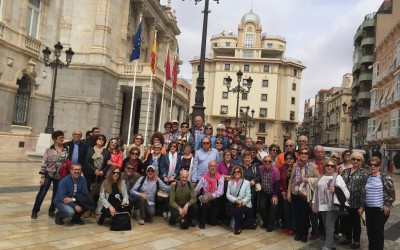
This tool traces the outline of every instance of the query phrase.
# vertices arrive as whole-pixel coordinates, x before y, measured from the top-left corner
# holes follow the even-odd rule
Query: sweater
[[[187,182],[185,186],[182,186],[180,181],[175,184],[175,185],[171,186],[170,193],[170,199],[169,203],[170,207],[179,210],[179,209],[184,207],[187,202],[190,206],[196,203],[196,195],[193,184],[191,182]]]

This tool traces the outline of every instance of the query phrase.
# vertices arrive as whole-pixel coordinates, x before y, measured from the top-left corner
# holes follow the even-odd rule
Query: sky
[[[353,43],[354,36],[365,15],[377,11],[383,0],[244,0],[220,0],[218,5],[215,0],[210,0],[210,10],[207,37],[207,53],[210,53],[210,39],[212,35],[221,33],[223,30],[237,32],[238,25],[243,15],[249,12],[252,6],[253,12],[260,16],[263,32],[272,35],[279,35],[285,37],[286,43],[286,57],[294,58],[301,61],[307,67],[303,72],[301,83],[299,110],[299,120],[302,120],[304,111],[304,101],[314,96],[322,88],[328,88],[341,85],[343,75],[352,71]],[[179,76],[190,80],[192,76],[189,61],[200,54],[203,18],[204,0],[195,5],[194,1],[172,0],[172,8],[176,10],[178,26],[182,33],[178,37],[180,57],[183,62]],[[168,0],[161,0],[161,4],[165,5]]]

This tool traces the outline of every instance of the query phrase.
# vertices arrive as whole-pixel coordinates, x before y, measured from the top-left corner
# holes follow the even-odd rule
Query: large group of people
[[[188,123],[175,121],[164,123],[164,132],[155,132],[151,136],[149,145],[144,145],[143,134],[134,134],[132,143],[125,145],[121,137],[112,138],[107,142],[106,136],[96,127],[86,133],[86,138],[82,140],[82,131],[73,131],[72,140],[64,143],[64,133],[56,130],[52,135],[54,144],[45,152],[40,171],[40,188],[32,210],[31,219],[37,219],[41,205],[49,188],[53,183],[53,193],[48,215],[61,225],[69,219],[71,223],[84,224],[83,218],[99,216],[97,223],[102,226],[108,218],[112,218],[119,212],[129,212],[139,225],[152,222],[155,215],[160,214],[171,225],[178,223],[181,229],[196,227],[196,221],[200,229],[219,224],[228,226],[237,236],[245,229],[256,229],[259,224],[267,233],[279,229],[284,234],[293,236],[294,240],[306,242],[320,237],[325,239],[323,250],[335,249],[335,239],[343,235],[340,245],[348,245],[352,249],[360,248],[361,221],[364,211],[370,250],[383,249],[384,225],[388,218],[395,198],[393,182],[389,175],[380,171],[381,161],[378,157],[370,157],[364,166],[364,156],[360,153],[347,150],[342,153],[332,152],[328,158],[322,146],[308,147],[308,137],[300,136],[297,143],[291,140],[285,141],[283,153],[277,143],[271,143],[268,148],[262,140],[254,141],[251,137],[243,138],[241,127],[232,127],[230,118],[216,126],[216,132],[211,124],[204,124],[202,117],[194,117],[195,125],[190,129]],[[63,171],[71,174],[62,176]]]

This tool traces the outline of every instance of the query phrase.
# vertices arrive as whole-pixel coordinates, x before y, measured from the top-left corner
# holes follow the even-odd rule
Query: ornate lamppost
[[[203,23],[202,38],[200,58],[199,74],[197,79],[196,86],[195,104],[192,107],[193,112],[192,113],[192,121],[194,125],[194,120],[196,116],[201,116],[204,122],[204,113],[205,107],[203,106],[204,100],[204,89],[205,89],[204,85],[205,79],[204,80],[205,62],[205,56],[207,37],[208,15],[210,13],[209,6],[209,0],[205,0],[205,4],[203,14],[204,14]],[[194,0],[195,4],[203,0]],[[219,0],[213,0],[216,1],[219,5]],[[184,1],[186,0],[181,0]]]
[[[353,126],[357,125],[357,121],[360,116],[362,115],[363,109],[363,104],[362,100],[355,102],[357,101],[353,98],[352,97],[350,107],[347,108],[348,105],[345,101],[342,105],[343,110],[344,114],[349,114],[349,118],[351,123],[350,128],[350,142],[349,149],[350,153],[352,153],[353,147]]]
[[[254,126],[249,124],[252,120],[253,121],[254,114],[255,112],[253,108],[251,111],[251,116],[248,115],[250,108],[248,105],[247,107],[243,107],[245,108],[245,113],[241,107],[240,112],[241,117],[245,119],[244,124],[245,132],[245,136],[247,139],[247,130],[249,130],[249,136],[250,134],[250,128]],[[248,122],[248,118],[250,118],[250,119]]]
[[[242,93],[242,94],[245,93],[245,94],[249,93],[252,85],[253,79],[250,77],[247,79],[244,80],[247,82],[247,90],[241,86],[241,84],[243,73],[239,70],[236,75],[237,75],[237,86],[232,89],[230,89],[232,80],[229,75],[227,79],[226,77],[226,82],[227,90],[228,92],[237,93],[237,103],[236,107],[235,126],[239,125],[238,124],[238,120],[239,102],[239,94]]]
[[[49,59],[51,52],[47,46],[43,51],[42,50],[44,57],[44,62],[46,67],[51,67],[54,71],[54,79],[52,89],[52,94],[49,113],[48,116],[47,125],[44,132],[50,134],[54,132],[53,123],[54,125],[54,104],[57,76],[58,68],[65,68],[69,66],[72,60],[74,53],[70,47],[65,53],[66,53],[66,63],[63,63],[59,58],[63,49],[63,46],[62,46],[59,41],[58,43],[54,45],[55,51],[54,49],[55,59],[52,61]]]

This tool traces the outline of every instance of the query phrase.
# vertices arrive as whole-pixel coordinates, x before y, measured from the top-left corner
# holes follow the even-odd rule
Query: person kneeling
[[[169,201],[171,216],[168,223],[174,226],[179,216],[180,221],[180,225],[181,229],[186,229],[190,226],[194,227],[195,226],[192,222],[194,217],[195,219],[198,215],[198,206],[196,203],[196,195],[193,184],[190,182],[188,182],[189,172],[185,170],[181,170],[180,175],[179,181],[175,184],[171,185],[170,194],[170,203]]]
[[[87,184],[85,178],[81,176],[81,172],[82,166],[79,164],[73,164],[71,168],[71,175],[67,176],[60,181],[58,190],[56,196],[54,200],[54,205],[55,203],[58,210],[55,219],[55,223],[59,225],[64,224],[63,220],[68,217],[72,217],[71,223],[76,224],[82,225],[85,223],[80,218],[85,210],[81,206],[77,205],[76,195],[80,193],[88,193]]]
[[[126,186],[125,182],[121,177],[121,169],[117,166],[113,166],[110,171],[107,177],[103,182],[100,193],[100,197],[99,199],[100,203],[103,207],[101,210],[101,215],[98,221],[98,225],[103,225],[105,218],[110,218],[115,216],[117,212],[125,212],[125,207],[128,208],[129,202],[129,197]]]

